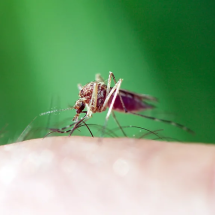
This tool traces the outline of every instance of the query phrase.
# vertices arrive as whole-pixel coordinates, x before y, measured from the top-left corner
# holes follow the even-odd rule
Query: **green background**
[[[215,143],[214,127],[215,105],[214,99],[215,85],[214,81],[215,41],[215,13],[213,1],[148,1],[133,0],[117,1],[81,1],[58,1],[27,0],[15,1],[1,1],[0,6],[1,23],[0,42],[0,96],[1,100],[0,111],[0,129],[9,123],[2,135],[1,143],[8,143],[16,140],[19,135],[34,117],[53,108],[64,108],[74,104],[78,97],[77,83],[85,84],[94,80],[95,74],[100,73],[107,80],[109,71],[113,72],[117,79],[123,78],[122,88],[139,93],[149,94],[159,98],[158,108],[146,114],[172,120],[183,124],[197,132],[194,136],[169,125],[119,113],[117,117],[122,125],[134,125],[153,130],[164,129],[160,134],[183,141],[195,141],[209,143]],[[36,134],[28,136],[39,136],[47,132],[47,127],[57,126],[61,127],[69,124],[76,111],[72,110],[58,115],[54,114],[38,118],[35,122],[33,128],[41,128]],[[104,124],[105,112],[93,116],[89,123]],[[136,129],[126,129],[130,137],[140,131]],[[79,134],[78,130],[75,135],[90,135],[84,127]],[[117,127],[111,118],[107,127],[112,128]]]

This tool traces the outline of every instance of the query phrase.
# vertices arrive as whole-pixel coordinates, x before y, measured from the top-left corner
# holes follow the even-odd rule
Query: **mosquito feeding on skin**
[[[97,74],[94,81],[82,86],[79,83],[78,87],[80,91],[79,92],[79,98],[76,102],[73,108],[76,109],[76,113],[73,119],[74,123],[70,125],[60,129],[50,129],[51,131],[46,136],[53,132],[64,133],[69,133],[70,136],[83,122],[86,126],[86,121],[91,118],[93,114],[105,111],[108,107],[109,109],[106,116],[104,128],[103,130],[105,130],[108,120],[111,114],[112,114],[117,124],[125,136],[127,136],[115,116],[114,111],[116,111],[134,115],[149,119],[160,122],[167,123],[182,129],[190,133],[194,133],[192,130],[178,123],[171,121],[148,116],[137,113],[137,112],[144,111],[149,109],[153,109],[155,107],[147,102],[155,102],[158,100],[150,95],[140,94],[121,89],[120,88],[123,80],[119,79],[117,82],[113,73],[109,71],[109,76],[107,85],[101,75]],[[85,116],[83,118],[79,119],[80,113],[85,113]],[[114,87],[111,87],[111,82],[112,78],[115,84]],[[73,125],[73,128],[69,130],[65,130],[72,127]],[[84,111],[85,107],[88,110]]]

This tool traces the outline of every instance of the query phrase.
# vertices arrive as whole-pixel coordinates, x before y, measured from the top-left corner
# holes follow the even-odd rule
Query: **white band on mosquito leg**
[[[114,103],[116,99],[117,94],[118,96],[119,91],[122,81],[122,80],[121,78],[115,86],[116,86],[116,91],[113,98],[110,106],[107,114],[106,119],[108,119],[111,113],[113,106]]]
[[[110,91],[111,80],[113,73],[111,72],[109,72],[108,83],[106,93],[106,95],[107,97]]]

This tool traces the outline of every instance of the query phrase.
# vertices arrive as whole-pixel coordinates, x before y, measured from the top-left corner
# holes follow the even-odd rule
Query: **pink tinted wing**
[[[121,95],[125,94],[123,95],[133,96],[131,97],[137,98],[141,100],[144,100],[153,101],[157,102],[157,98],[154,97],[149,95],[144,94],[140,94],[125,90],[120,89],[120,93]]]
[[[144,100],[148,100],[153,101],[155,100],[155,98],[145,95],[138,94],[134,93],[124,90],[120,90],[119,92],[120,94],[127,111],[132,112],[136,112],[143,111],[145,110],[154,108],[154,106],[145,102]],[[122,105],[119,94],[117,96],[113,106],[113,110],[121,112],[123,112],[125,111]],[[113,98],[113,94],[108,102],[108,106],[110,106],[111,103]]]

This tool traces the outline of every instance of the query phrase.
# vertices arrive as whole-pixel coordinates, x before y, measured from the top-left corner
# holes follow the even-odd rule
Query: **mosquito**
[[[95,81],[89,83],[83,86],[80,84],[78,84],[79,92],[79,98],[76,102],[73,108],[76,109],[76,113],[73,119],[74,123],[70,125],[60,129],[53,129],[50,133],[54,132],[63,133],[67,133],[71,136],[74,131],[78,128],[80,124],[84,123],[91,118],[93,114],[104,111],[109,107],[105,120],[104,130],[105,130],[108,120],[111,114],[112,114],[117,124],[125,136],[127,136],[115,116],[114,111],[135,115],[145,118],[160,122],[167,123],[182,129],[190,133],[194,133],[192,130],[178,123],[164,119],[160,119],[153,117],[137,113],[143,111],[154,108],[155,106],[147,102],[155,102],[158,100],[154,97],[149,95],[144,94],[140,94],[125,90],[120,88],[122,83],[123,79],[119,79],[117,82],[113,73],[109,72],[108,80],[106,85],[104,80],[99,73],[95,75]],[[111,84],[112,78],[115,85],[111,88]],[[79,119],[81,113],[85,114],[83,118]],[[69,130],[65,131],[65,130],[73,126],[73,128]],[[86,111],[83,110],[86,108]]]

